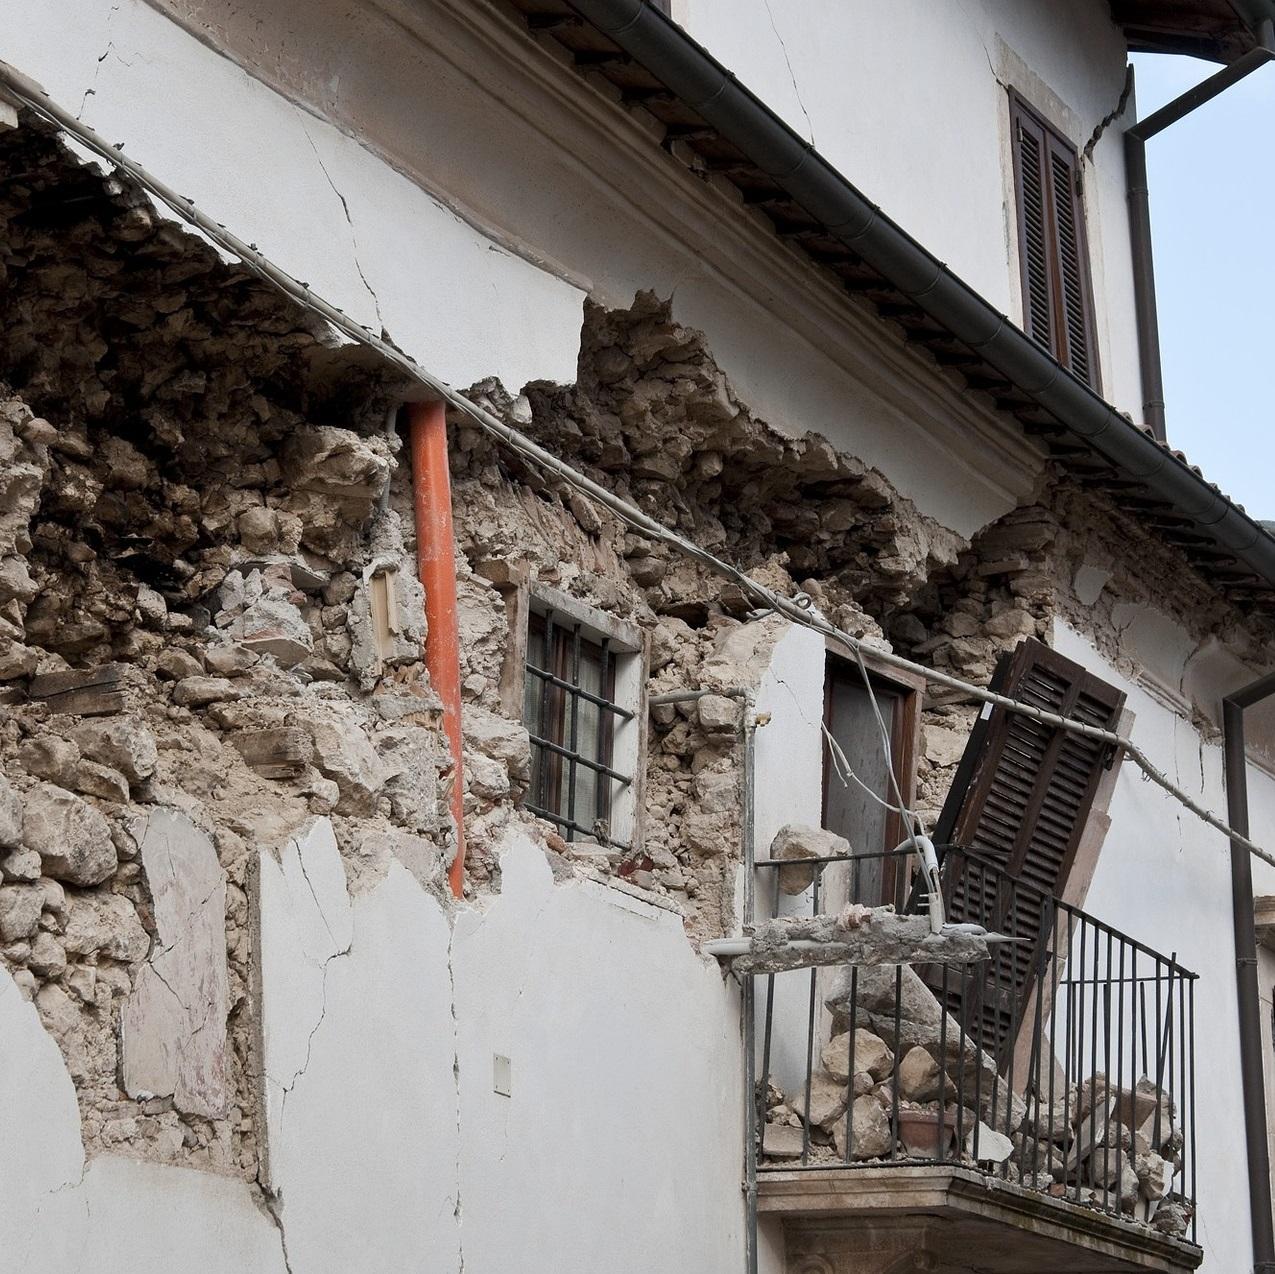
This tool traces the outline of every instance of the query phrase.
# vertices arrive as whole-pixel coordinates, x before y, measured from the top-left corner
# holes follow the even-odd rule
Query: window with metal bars
[[[633,721],[636,713],[616,702],[617,661],[625,655],[612,649],[610,641],[589,631],[578,619],[549,610],[529,616],[527,644],[524,720],[529,732],[532,751],[531,781],[525,801],[527,808],[561,828],[567,841],[583,837],[611,844],[616,797],[630,788],[634,777],[615,768],[617,727]]]
[[[1020,266],[1024,299],[1024,331],[1077,377],[1093,388],[1098,388],[1098,370],[1094,331],[1092,290],[1086,241],[1079,161],[1076,150],[1011,90],[1010,103]]]

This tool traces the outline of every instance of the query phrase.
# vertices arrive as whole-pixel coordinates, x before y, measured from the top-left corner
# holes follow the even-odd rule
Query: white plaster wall
[[[85,1166],[74,1087],[58,1050],[6,971],[0,974],[0,1232],[0,1268],[64,1274],[286,1274],[306,1274],[422,1269],[435,1274],[504,1274],[513,1269],[639,1274],[655,1268],[735,1274],[743,1255],[743,1087],[738,994],[713,961],[695,955],[676,915],[591,881],[554,882],[544,853],[517,831],[503,849],[501,894],[450,918],[398,863],[350,896],[329,822],[317,818],[280,855],[260,854],[262,1028],[270,1207],[255,1186],[235,1178],[106,1156]],[[494,1057],[511,1061],[508,1095],[495,1093]]]
[[[1228,842],[1127,763],[1122,766],[1110,807],[1111,823],[1084,906],[1086,911],[1165,954],[1176,953],[1181,964],[1199,975],[1196,992],[1197,1135],[1200,1239],[1207,1253],[1204,1269],[1217,1273],[1247,1268],[1251,1259],[1245,1161],[1238,1137],[1245,1120],[1240,1090]],[[1189,720],[1165,699],[1110,665],[1084,637],[1060,623],[1054,626],[1054,647],[1125,691],[1136,718],[1132,735],[1154,763],[1208,809],[1226,814],[1221,744],[1203,741]],[[1249,766],[1251,825],[1259,843],[1272,843],[1271,829],[1275,827],[1275,784],[1264,770]],[[1254,860],[1255,892],[1275,893],[1275,870]]]
[[[890,216],[1017,323],[1022,316],[1009,140],[1007,85],[1017,89],[1082,151],[1095,127],[1117,104],[1125,82],[1126,48],[1104,0],[1089,0],[1062,6],[1007,0],[967,0],[938,4],[931,0],[813,0],[798,5],[766,0],[684,0],[682,20],[687,29]],[[1103,386],[1108,399],[1140,416],[1141,404],[1134,335],[1123,154],[1116,125],[1101,139],[1084,171]]]
[[[280,1234],[243,1181],[192,1170],[101,1155],[86,1166],[74,1087],[58,1049],[6,971],[0,970],[0,1127],[0,1269],[55,1274],[167,1274],[178,1269],[195,1274],[286,1274]]]
[[[269,1181],[287,1241],[291,1274],[336,1274],[361,1269],[449,1271],[459,1268],[459,1237],[455,1222],[458,1137],[451,988],[447,970],[451,928],[440,906],[396,860],[380,883],[350,899],[331,824],[318,818],[287,845],[278,864],[269,852],[260,854],[262,1024]]]
[[[514,1268],[569,1273],[645,1274],[651,1270],[693,1270],[707,1274],[734,1274],[743,1259],[742,1199],[743,1089],[738,996],[713,962],[694,955],[676,916],[588,880],[554,885],[543,853],[517,833],[502,855],[501,897],[484,912],[464,911],[457,919],[453,950],[461,1105],[460,1219],[466,1274],[505,1274]],[[493,1057],[510,1059],[510,1096],[495,1093]]]
[[[1030,489],[1039,463],[1035,451],[953,387],[922,369],[877,321],[858,314],[834,287],[801,265],[712,190],[684,179],[632,124],[586,93],[590,119],[565,100],[576,82],[516,32],[503,34],[506,64],[482,41],[501,24],[483,7],[368,0],[359,5],[316,0],[299,22],[295,5],[273,0],[247,11],[219,0],[164,0],[213,45],[230,48],[249,68],[341,125],[345,134],[274,92],[141,0],[49,0],[36,11],[16,0],[0,0],[8,40],[3,55],[179,190],[361,321],[380,328],[434,371],[461,387],[492,373],[516,390],[532,379],[573,380],[583,290],[607,305],[628,305],[639,288],[673,297],[676,316],[706,332],[715,355],[755,412],[784,434],[820,433],[882,470],[926,512],[965,535],[998,516]],[[651,173],[633,164],[628,145],[644,147]],[[464,221],[421,189],[464,211]],[[617,146],[617,127],[634,136]],[[495,242],[521,244],[518,256]]]
[[[437,374],[462,388],[493,374],[516,390],[533,378],[574,380],[582,306],[580,289],[493,243],[368,150],[325,122],[305,113],[191,37],[142,0],[49,0],[34,11],[19,0],[0,0],[5,59],[39,82],[53,98],[110,139],[126,143],[128,154],[376,334],[386,328],[398,343]]]
[[[826,654],[823,636],[808,629],[791,625],[774,647],[771,659],[757,693],[757,712],[770,718],[756,734],[755,855],[767,859],[774,836],[787,823],[818,827],[822,824],[822,722]],[[770,1069],[774,1080],[786,1094],[794,1094],[803,1085],[806,1072],[810,974],[801,970],[776,976]],[[759,873],[756,910],[759,921],[770,917],[776,901],[774,872]],[[778,914],[811,914],[813,890],[795,896],[778,894]],[[817,995],[817,1014],[822,1021],[822,998]],[[816,1028],[815,1053],[820,1042]]]
[[[780,828],[789,822],[819,826],[822,807],[822,735],[825,638],[810,629],[790,624],[775,644],[756,696],[756,714],[769,718],[756,732],[755,854],[760,858],[768,856],[769,846]]]

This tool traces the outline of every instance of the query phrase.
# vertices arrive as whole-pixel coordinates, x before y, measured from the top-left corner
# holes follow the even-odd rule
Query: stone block
[[[31,937],[37,932],[41,915],[43,894],[38,885],[13,885],[0,888],[0,942],[10,943]]]
[[[726,734],[738,731],[741,718],[742,704],[737,700],[730,697],[710,694],[699,699],[696,706],[699,723],[702,729],[708,734]]]
[[[825,1072],[815,1071],[810,1078],[809,1105],[804,1085],[799,1087],[790,1099],[790,1103],[802,1119],[809,1125],[823,1127],[827,1130],[845,1113],[849,1096],[846,1083],[835,1079]]]
[[[850,853],[849,841],[827,830],[789,823],[780,829],[770,845],[770,858],[784,861],[798,861]],[[805,891],[813,883],[815,871],[813,867],[793,866],[778,869],[778,887],[785,894],[796,895]]]
[[[150,778],[158,761],[158,754],[154,736],[142,722],[131,716],[119,716],[105,721],[84,722],[71,731],[71,737],[79,748],[82,755],[122,773],[130,784],[143,782]]]
[[[206,676],[191,676],[183,679],[175,684],[173,691],[173,702],[181,707],[201,708],[221,701],[238,699],[242,692],[228,679]]]
[[[890,1119],[884,1106],[872,1094],[856,1098],[851,1115],[850,1159],[857,1160],[874,1158],[889,1154],[893,1144]],[[834,1142],[838,1156],[844,1159],[847,1151],[846,1120],[842,1119],[833,1128]]]
[[[357,718],[334,713],[319,715],[305,723],[311,737],[311,762],[322,774],[336,783],[340,792],[339,811],[350,813],[369,813],[388,776],[387,771],[368,739]]]
[[[883,1080],[892,1071],[894,1059],[893,1054],[881,1038],[865,1028],[856,1028],[854,1035],[854,1051],[853,1066],[856,1074],[866,1073],[873,1081]],[[821,1050],[820,1057],[824,1067],[830,1075],[844,1083],[849,1080],[850,1056],[850,1032],[843,1032],[833,1036]]]
[[[51,784],[41,783],[28,794],[25,808],[24,837],[26,844],[40,855],[45,875],[80,886],[99,884],[113,874],[119,863],[107,821],[97,810],[75,795]]]
[[[22,801],[6,779],[0,774],[0,849],[15,849],[21,845],[24,813]]]
[[[63,787],[73,787],[81,755],[78,746],[72,741],[50,733],[44,733],[39,736],[25,739],[18,749],[18,761],[29,774]]]
[[[225,936],[225,877],[212,842],[183,812],[158,807],[147,814],[136,834],[140,856],[152,892],[158,943],[147,964],[139,970],[121,1019],[123,1081],[130,1095],[172,1096],[176,1109],[211,1119],[224,1115],[228,1103],[226,1021],[230,1005]]]
[[[143,926],[132,902],[121,894],[93,892],[77,894],[68,901],[64,941],[65,950],[74,955],[87,956],[98,954],[115,960],[133,962],[144,959],[150,950],[150,938]]]
[[[771,1123],[764,1126],[762,1138],[762,1156],[769,1158],[791,1159],[800,1157],[803,1152],[805,1137],[803,1130],[799,1127]]]

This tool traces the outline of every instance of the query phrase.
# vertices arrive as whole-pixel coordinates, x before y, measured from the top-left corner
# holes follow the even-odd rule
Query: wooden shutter
[[[1087,385],[1097,387],[1091,287],[1079,179],[1079,164],[1075,150],[1014,95],[1010,95],[1025,331]]]
[[[972,735],[935,834],[940,843],[956,844],[1008,873],[1010,884],[976,866],[945,873],[948,913],[953,921],[969,920],[1027,941],[997,947],[992,974],[969,1004],[951,1003],[972,1029],[980,1015],[985,1047],[1003,1057],[1013,1045],[1012,1033],[1030,994],[1038,961],[1042,902],[1063,893],[1103,770],[1114,760],[1110,746],[997,707],[985,713]],[[1033,639],[1026,639],[998,667],[997,690],[1020,701],[1106,729],[1114,729],[1123,707],[1125,694]]]

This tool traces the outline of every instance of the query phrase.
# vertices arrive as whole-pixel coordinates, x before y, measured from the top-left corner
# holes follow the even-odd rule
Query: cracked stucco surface
[[[279,860],[261,856],[263,1034],[269,1154],[265,1201],[286,1251],[289,1274],[326,1274],[364,1268],[487,1271],[549,1267],[582,1268],[596,1261],[596,1234],[605,1231],[615,1241],[608,1269],[645,1270],[648,1206],[670,1216],[680,1208],[708,1221],[679,1238],[679,1257],[706,1271],[733,1270],[739,1245],[737,1003],[713,966],[694,955],[676,917],[594,881],[555,882],[544,852],[521,831],[510,833],[501,856],[502,891],[451,915],[396,862],[373,887],[350,895],[327,820],[317,819],[293,839]],[[670,1137],[681,1144],[679,1156],[698,1165],[694,1180],[649,1182],[649,1165],[669,1153]],[[644,1118],[654,1059],[680,1079],[662,1090],[660,1119]],[[614,1182],[627,1177],[646,1180],[644,1208],[634,1210]],[[511,1095],[494,1092],[493,1056],[511,1059]],[[593,1218],[588,1228],[560,1206],[564,1192]]]
[[[6,1202],[0,1210],[0,1252],[5,1268],[46,1270],[60,1274],[158,1274],[165,1270],[190,1268],[191,1254],[198,1251],[200,1274],[285,1274],[276,1235],[246,1183],[208,1173],[105,1155],[86,1162],[74,1087],[56,1044],[43,1029],[33,1006],[23,998],[7,971],[0,969],[0,1090],[22,1098],[0,1103],[0,1173]]]

